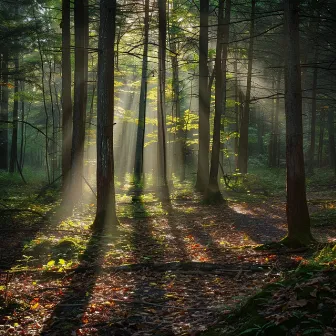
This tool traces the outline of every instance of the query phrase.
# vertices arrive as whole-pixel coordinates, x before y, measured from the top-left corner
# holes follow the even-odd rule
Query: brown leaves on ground
[[[59,270],[57,263],[49,268],[39,264],[40,269],[34,272],[20,272],[13,274],[10,282],[1,287],[0,296],[6,296],[0,318],[0,334],[31,335],[191,335],[198,330],[203,330],[215,321],[220,313],[228,313],[238,304],[265,285],[279,279],[282,271],[299,263],[304,256],[299,253],[291,259],[290,255],[255,251],[244,246],[279,240],[286,234],[284,202],[277,200],[256,204],[232,203],[222,207],[208,207],[190,199],[183,201],[173,201],[170,207],[166,208],[158,203],[138,208],[133,218],[121,218],[120,237],[89,237],[83,225],[76,231],[87,243],[85,252],[67,268]],[[152,265],[187,261],[193,266],[188,269],[169,267],[156,268]],[[306,307],[308,300],[294,297],[286,303],[293,309]],[[68,232],[58,231],[42,234],[55,240],[67,237]],[[90,221],[86,215],[77,215],[76,222],[83,223]],[[117,268],[126,264],[140,264],[138,268]],[[195,267],[200,263],[212,266],[207,268]],[[133,207],[130,203],[125,211],[132,212]],[[312,291],[311,300],[319,293]],[[153,216],[147,217],[148,208]]]

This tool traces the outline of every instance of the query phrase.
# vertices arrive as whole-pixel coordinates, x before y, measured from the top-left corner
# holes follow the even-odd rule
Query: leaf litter
[[[280,200],[248,204],[230,202],[228,207],[210,207],[201,205],[193,199],[173,202],[169,211],[151,205],[152,215],[122,218],[119,239],[108,237],[90,237],[86,229],[93,216],[91,206],[86,213],[76,214],[71,226],[81,237],[81,243],[86,244],[86,251],[81,251],[70,260],[66,258],[68,251],[62,252],[56,259],[51,253],[45,256],[51,259],[44,264],[27,260],[15,263],[17,273],[12,273],[9,283],[2,275],[0,286],[1,307],[0,314],[0,334],[27,335],[195,335],[214,323],[221,314],[229,313],[265,285],[280,280],[283,271],[297,266],[305,257],[304,252],[294,255],[255,251],[252,247],[266,242],[280,240],[286,233],[284,202]],[[48,230],[54,228],[55,232],[40,232],[37,237],[60,240],[68,238],[69,234],[65,231],[57,231],[57,227],[48,226]],[[293,297],[288,303],[290,308],[305,307],[306,300]],[[23,236],[11,236],[11,244]],[[312,291],[311,298],[318,294]],[[64,222],[59,227],[64,229]],[[330,231],[330,238],[335,233]]]

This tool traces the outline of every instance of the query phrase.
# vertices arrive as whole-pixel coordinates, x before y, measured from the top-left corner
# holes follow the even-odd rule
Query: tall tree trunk
[[[49,78],[48,83],[49,89],[50,103],[52,122],[52,134],[51,155],[51,171],[52,181],[54,181],[57,168],[57,138],[56,134],[57,130],[57,119],[54,107],[54,99],[52,89],[52,62],[50,59],[49,64]]]
[[[285,57],[286,61],[285,73],[286,85],[285,99],[286,119],[286,152],[287,174],[287,201],[286,208],[288,228],[288,235],[286,239],[286,243],[291,244],[307,244],[313,240],[310,229],[310,221],[306,198],[305,173],[304,165],[303,144],[302,107],[301,75],[299,41],[299,0],[284,0],[284,7],[286,36],[286,53]]]
[[[71,39],[70,26],[70,0],[62,0],[62,171],[63,191],[67,191],[69,186],[70,180],[71,156],[72,123],[72,110],[71,87],[71,58],[70,43]]]
[[[271,167],[272,167],[273,162],[272,162],[274,154],[273,151],[274,148],[273,143],[274,139],[274,135],[275,121],[274,123],[275,115],[275,103],[274,99],[272,99],[271,118],[271,127],[268,152],[268,166]],[[272,87],[272,91],[274,91],[275,87],[275,77],[273,74]]]
[[[149,0],[145,0],[145,6],[144,29],[144,43],[142,65],[142,75],[140,91],[139,112],[137,130],[137,132],[135,158],[134,175],[135,183],[138,184],[143,180],[144,151],[145,130],[146,118],[147,93],[148,71],[148,53],[149,31]]]
[[[335,138],[335,134],[334,115],[334,111],[331,107],[328,110],[328,131],[329,151],[329,162],[331,167],[334,171],[334,172],[336,176],[336,157]]]
[[[19,100],[18,96],[19,88],[19,78],[18,80],[19,72],[19,55],[17,54],[15,59],[14,62],[15,71],[14,86],[14,95],[13,118],[12,139],[11,143],[10,166],[8,171],[12,173],[16,171],[16,169],[18,161],[17,151],[18,133],[18,122],[19,114],[18,116],[19,104]]]
[[[208,68],[208,36],[209,4],[209,0],[200,0],[200,23],[199,46],[199,139],[198,161],[196,189],[201,192],[205,192],[209,178],[209,155],[210,133],[210,101],[211,95],[208,94],[209,71]]]
[[[223,198],[219,189],[218,178],[218,174],[220,151],[221,118],[224,113],[226,105],[226,68],[228,52],[229,33],[229,29],[231,5],[231,0],[226,0],[225,19],[224,18],[224,1],[220,1],[219,6],[216,50],[215,67],[215,111],[212,148],[211,157],[211,162],[209,179],[209,183],[205,195],[205,199],[207,203],[219,203],[223,202]]]
[[[276,93],[277,91],[276,99],[275,112],[274,121],[274,125],[272,137],[273,137],[272,141],[271,158],[270,166],[274,168],[278,166],[278,151],[280,139],[279,129],[279,125],[280,103],[280,93],[281,85],[282,69],[279,69],[277,78],[277,82]]]
[[[196,189],[201,192],[205,192],[209,178],[209,155],[210,133],[210,102],[211,96],[208,92],[209,73],[208,64],[208,35],[209,27],[208,29],[209,13],[209,0],[200,0],[200,22],[199,45],[199,81],[198,79],[199,86],[199,135],[198,139],[199,143],[197,172]]]
[[[24,96],[22,93],[21,100],[21,129],[20,148],[20,156],[19,165],[21,170],[23,170],[24,154],[24,147],[25,133],[25,129],[26,125],[24,124],[25,118],[25,101]],[[24,78],[21,83],[21,92],[24,93],[25,87],[25,85]]]
[[[2,52],[1,65],[1,80],[2,84],[1,93],[1,109],[0,120],[4,122],[0,126],[0,169],[7,171],[8,169],[8,110],[8,51],[5,47]]]
[[[166,32],[167,28],[166,9],[166,0],[158,0],[159,12],[159,42],[158,59],[159,63],[158,70],[158,97],[157,101],[158,121],[158,186],[161,197],[164,201],[169,199],[167,176],[167,164],[166,141],[166,127],[165,123],[166,109],[165,95],[166,75],[166,68],[165,64],[166,58]]]
[[[319,136],[318,155],[318,160],[317,158],[318,166],[321,167],[322,167],[323,163],[323,154],[324,140],[325,122],[325,118],[326,116],[324,112],[322,110],[320,113],[320,129]]]
[[[238,164],[238,168],[241,174],[247,174],[248,160],[248,134],[250,111],[249,105],[250,105],[251,86],[252,78],[252,71],[254,48],[255,22],[255,12],[256,0],[252,0],[251,13],[250,38],[249,42],[248,59],[247,84],[246,93],[243,112],[241,123],[240,132],[239,147]]]
[[[74,203],[78,202],[82,196],[82,180],[84,160],[85,123],[86,119],[86,77],[86,68],[85,61],[87,61],[85,46],[86,44],[86,39],[85,35],[87,31],[86,27],[87,23],[85,12],[85,1],[79,0],[75,0],[74,5],[75,37],[75,53],[74,96],[73,119],[72,145],[71,158],[71,172],[72,194]]]
[[[177,41],[177,36],[173,31],[177,29],[174,26],[170,28],[170,38],[169,38],[171,54],[172,74],[172,85],[173,107],[172,105],[173,111],[172,112],[175,119],[175,128],[177,131],[175,135],[175,139],[173,151],[174,155],[173,162],[173,169],[180,181],[183,181],[185,178],[185,157],[183,154],[184,141],[183,140],[184,136],[183,127],[184,129],[183,116],[181,113],[180,93],[179,72],[178,66],[179,68]],[[172,16],[174,15],[177,9],[175,0],[172,3],[173,8],[172,11]],[[176,20],[173,20],[172,25],[176,25],[178,24]]]
[[[258,114],[257,125],[258,143],[258,154],[263,156],[264,152],[263,138],[264,134],[264,115],[259,109]]]
[[[113,143],[114,105],[114,53],[116,22],[116,9],[117,5],[116,0],[101,0],[100,5],[100,19],[99,42],[98,66],[97,107],[97,208],[95,221],[93,227],[98,230],[103,230],[103,229],[115,231],[118,223],[116,215],[115,202],[114,169]]]
[[[235,158],[234,156],[235,162],[235,169],[237,168],[238,160],[238,152],[239,140],[238,136],[239,132],[239,92],[238,73],[238,68],[237,61],[238,55],[236,51],[235,53],[234,69],[235,77],[235,105],[234,109],[235,117],[235,131],[236,133],[234,139],[234,152]],[[237,44],[236,47],[237,49]]]
[[[308,166],[308,171],[306,171],[310,174],[314,174],[314,161],[315,153],[316,131],[316,109],[317,103],[316,99],[317,93],[317,88],[318,70],[317,66],[318,58],[318,47],[316,47],[314,61],[315,66],[313,74],[312,98],[311,117],[311,122],[310,143],[309,153]]]

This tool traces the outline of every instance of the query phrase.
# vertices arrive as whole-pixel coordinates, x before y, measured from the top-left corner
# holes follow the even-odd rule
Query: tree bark
[[[199,135],[198,139],[199,143],[197,176],[196,189],[201,192],[205,192],[209,178],[209,155],[210,133],[210,101],[211,95],[208,94],[209,71],[208,68],[208,36],[209,4],[209,0],[200,0],[200,23],[199,46]]]
[[[288,230],[288,235],[285,240],[287,244],[297,245],[305,245],[313,241],[310,229],[310,221],[306,198],[305,173],[304,165],[303,144],[302,107],[301,75],[299,41],[299,0],[284,0],[284,6],[286,37],[286,53],[285,57],[286,61],[285,73],[286,85],[285,99],[286,119],[286,153],[287,175],[287,202],[286,207]]]
[[[178,46],[178,42],[176,42],[178,36],[174,32],[177,28],[173,26],[179,23],[175,20],[170,24],[174,24],[170,29],[170,35],[169,39],[170,43],[172,72],[172,90],[173,102],[172,110],[173,118],[175,118],[175,127],[176,131],[173,152],[173,170],[176,174],[180,181],[184,181],[185,177],[185,169],[184,142],[184,134],[183,129],[184,127],[183,116],[181,112],[180,91],[179,74]],[[174,0],[172,6],[172,17],[178,9]]]
[[[1,120],[8,121],[8,51],[5,47],[2,52],[1,67],[1,79],[2,84],[1,91],[1,112],[0,116]],[[8,125],[9,124],[5,123],[0,126],[0,169],[7,171],[8,169]]]
[[[12,139],[11,144],[10,163],[9,172],[14,173],[16,170],[17,165],[18,161],[17,151],[18,133],[18,122],[19,114],[18,116],[19,102],[18,96],[19,88],[19,81],[18,77],[19,69],[19,56],[20,55],[16,54],[14,62],[15,71],[14,86],[14,95],[13,116]]]
[[[72,124],[72,109],[71,86],[71,58],[70,43],[71,39],[70,22],[70,0],[62,0],[62,76],[62,178],[63,190],[65,193],[68,189],[70,181],[71,155]]]
[[[136,184],[142,183],[143,179],[143,175],[144,171],[143,167],[144,163],[144,144],[145,136],[146,114],[147,97],[148,69],[148,53],[149,31],[149,0],[145,0],[145,6],[144,29],[144,42],[142,64],[142,74],[140,91],[139,110],[137,130],[136,146],[135,155],[134,178]]]
[[[21,171],[23,170],[24,154],[24,150],[25,130],[25,123],[24,125],[25,117],[25,99],[23,94],[21,97],[21,126],[20,131],[21,129],[20,146],[20,155],[19,164]],[[23,93],[25,89],[25,85],[24,78],[21,83],[21,92]]]
[[[251,7],[251,16],[250,35],[248,55],[247,85],[243,113],[241,122],[240,133],[239,145],[238,166],[239,172],[243,174],[247,174],[248,164],[248,134],[250,111],[249,105],[250,105],[251,86],[252,78],[252,71],[254,48],[255,22],[255,12],[256,0],[252,0]]]
[[[336,176],[336,158],[335,139],[335,135],[334,116],[334,111],[333,109],[329,107],[328,112],[328,132],[329,152],[329,162],[331,167],[334,171],[334,172]]]
[[[273,139],[272,140],[271,159],[270,166],[274,168],[278,166],[278,151],[280,138],[279,129],[279,124],[280,102],[280,93],[281,85],[282,69],[279,69],[277,78],[277,82],[276,93],[277,91],[276,100],[275,110],[274,123],[274,130],[272,135]]]
[[[205,201],[208,203],[223,203],[223,198],[220,191],[218,181],[218,174],[220,150],[221,116],[225,113],[226,101],[226,68],[228,52],[229,33],[229,29],[231,6],[231,0],[226,0],[225,17],[224,16],[224,1],[220,1],[219,6],[216,50],[215,69],[215,111],[212,148],[209,181],[205,196]]]
[[[75,58],[74,91],[73,122],[72,142],[71,159],[71,172],[72,194],[72,202],[77,203],[82,196],[82,180],[84,160],[85,123],[86,119],[86,76],[85,71],[87,67],[85,65],[86,57],[85,42],[85,35],[87,31],[87,22],[85,14],[85,1],[79,0],[75,0],[74,5],[75,39]]]
[[[317,94],[318,68],[317,66],[314,67],[313,76],[312,95],[311,122],[310,143],[308,165],[307,173],[311,174],[315,173],[314,172],[314,163],[315,153],[316,131],[316,116],[317,102],[316,98]],[[318,60],[318,48],[316,45],[315,50],[314,64],[318,65],[317,64]]]
[[[115,203],[114,168],[113,145],[114,104],[114,52],[116,25],[116,9],[117,5],[116,0],[101,0],[100,5],[100,19],[99,42],[98,64],[97,105],[97,205],[96,216],[93,228],[97,230],[111,230],[115,233],[118,223],[116,214]]]
[[[318,166],[321,167],[322,167],[323,163],[323,152],[324,142],[325,124],[325,118],[326,116],[323,110],[320,113],[320,129],[319,136],[318,155],[318,160],[317,158]]]
[[[169,198],[167,175],[167,163],[166,140],[166,127],[165,123],[166,109],[165,95],[166,75],[166,68],[165,64],[166,60],[166,34],[167,30],[166,7],[166,0],[158,0],[159,12],[159,27],[158,68],[158,97],[157,101],[158,121],[158,182],[159,194],[163,201],[167,201]]]

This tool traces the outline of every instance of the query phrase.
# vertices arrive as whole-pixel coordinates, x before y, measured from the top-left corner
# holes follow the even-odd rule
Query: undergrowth
[[[247,300],[245,304],[229,315],[224,315],[217,325],[201,334],[205,336],[219,335],[234,336],[244,335],[248,336],[265,335],[273,336],[300,335],[323,335],[328,336],[335,335],[336,329],[336,307],[334,299],[336,294],[336,271],[335,267],[336,261],[336,245],[332,246],[327,246],[308,260],[302,260],[299,266],[296,270],[288,272],[280,282],[268,285],[259,293]]]

